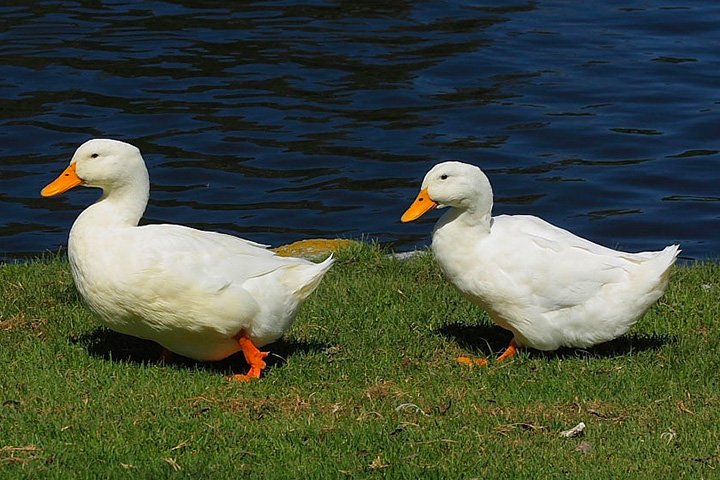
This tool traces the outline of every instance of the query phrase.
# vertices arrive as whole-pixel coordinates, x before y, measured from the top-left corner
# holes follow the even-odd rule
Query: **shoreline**
[[[316,261],[325,258],[328,254],[337,252],[355,246],[376,244],[371,240],[359,240],[343,238],[313,238],[300,240],[275,247],[269,246],[267,247],[281,256],[294,256]],[[64,246],[56,251],[32,252],[19,254],[16,256],[0,255],[0,265],[13,265],[47,259],[67,256],[67,248]],[[701,258],[691,258],[680,255],[675,263],[679,266],[690,265],[697,263],[720,263],[720,252],[718,255]],[[390,256],[402,260],[406,260],[429,251],[431,246],[428,244],[425,248],[412,250],[396,251],[387,248],[387,252]]]

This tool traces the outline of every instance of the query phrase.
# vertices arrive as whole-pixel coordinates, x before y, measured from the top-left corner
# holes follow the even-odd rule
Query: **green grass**
[[[454,362],[457,355],[495,355],[507,345],[509,334],[491,326],[485,314],[448,287],[429,255],[403,262],[385,256],[377,247],[363,246],[345,250],[284,339],[269,348],[275,355],[261,380],[247,385],[226,380],[224,374],[246,371],[241,355],[213,364],[182,360],[162,365],[159,346],[100,328],[75,291],[66,261],[54,258],[0,268],[0,478],[495,478],[716,478],[720,473],[720,394],[717,386],[720,367],[720,264],[702,263],[676,268],[668,292],[626,337],[588,351],[563,351],[552,354],[524,351],[513,361],[472,369]],[[588,426],[581,438],[563,438],[558,434],[582,421]]]

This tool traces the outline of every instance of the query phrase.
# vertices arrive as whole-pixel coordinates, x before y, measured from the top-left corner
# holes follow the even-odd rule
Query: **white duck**
[[[78,148],[65,171],[40,192],[45,197],[60,194],[78,185],[101,188],[103,193],[100,199],[80,214],[71,228],[68,245],[69,262],[78,291],[107,327],[119,332],[155,341],[170,351],[199,360],[219,360],[241,350],[251,368],[246,375],[233,375],[238,380],[258,378],[265,364],[266,353],[257,348],[279,339],[291,325],[302,302],[316,287],[333,262],[331,257],[319,264],[296,258],[279,257],[262,245],[232,236],[170,224],[137,226],[149,199],[149,176],[139,149],[129,144],[109,139],[92,139]]]
[[[533,216],[517,215],[492,217],[493,195],[489,180],[478,167],[458,162],[445,162],[435,166],[425,175],[418,197],[400,219],[404,222],[413,221],[436,206],[453,207],[439,219],[432,233],[432,249],[441,269],[449,280],[464,296],[487,311],[494,323],[512,332],[515,337],[498,361],[514,356],[517,347],[526,346],[545,351],[566,347],[583,348],[611,340],[624,334],[666,290],[672,265],[679,253],[677,244],[658,252],[625,253],[600,246]]]

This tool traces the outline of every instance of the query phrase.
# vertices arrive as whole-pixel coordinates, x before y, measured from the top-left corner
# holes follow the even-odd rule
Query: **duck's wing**
[[[493,227],[500,231],[498,246],[504,254],[498,251],[494,253],[494,262],[515,291],[523,295],[529,305],[535,305],[548,310],[554,310],[582,305],[607,286],[628,281],[631,271],[643,259],[635,254],[620,252],[598,245],[535,217],[527,216],[502,216],[495,219]]]
[[[129,232],[128,244],[134,246],[134,253],[124,258],[127,281],[135,282],[154,296],[194,295],[199,298],[216,295],[232,286],[242,286],[247,280],[265,275],[293,263],[310,263],[300,259],[280,257],[263,246],[235,237],[214,232],[208,232],[175,225],[148,225]]]

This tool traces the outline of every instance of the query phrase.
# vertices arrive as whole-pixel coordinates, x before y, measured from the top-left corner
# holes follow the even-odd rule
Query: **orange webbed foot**
[[[472,358],[465,356],[460,356],[456,358],[457,362],[461,364],[469,367],[480,366],[488,366],[488,360],[483,358]]]
[[[496,362],[501,362],[516,355],[518,347],[518,346],[514,338],[510,343],[510,344],[504,352],[497,358]]]
[[[489,365],[488,360],[483,358],[473,358],[466,356],[460,356],[455,359],[459,363],[465,365],[469,367],[480,366],[485,366]],[[501,362],[516,355],[519,348],[514,338],[506,349],[495,361],[495,363]]]
[[[237,339],[246,361],[250,367],[250,370],[245,374],[236,374],[229,376],[230,379],[243,382],[250,381],[255,378],[259,378],[263,370],[266,366],[266,362],[264,360],[269,354],[269,352],[260,351],[247,336],[243,335]]]

